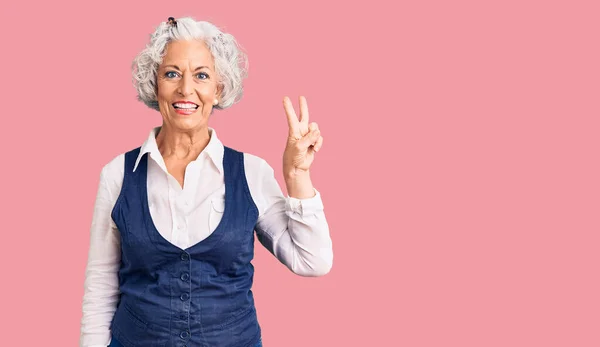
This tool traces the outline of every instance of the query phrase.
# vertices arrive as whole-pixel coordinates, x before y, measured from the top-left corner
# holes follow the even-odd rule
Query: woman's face
[[[157,98],[163,121],[173,128],[185,131],[207,126],[208,120],[215,101],[219,96],[218,80],[215,72],[213,59],[210,52],[203,42],[194,40],[190,41],[182,40],[178,41],[172,41],[168,43],[163,61],[158,70],[157,85],[158,94]]]

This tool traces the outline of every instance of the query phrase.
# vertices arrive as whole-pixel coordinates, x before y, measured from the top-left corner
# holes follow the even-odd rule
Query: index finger
[[[284,96],[283,104],[285,112],[287,117],[290,135],[296,136],[299,135],[299,121],[292,104],[290,99],[286,96],[285,98]]]

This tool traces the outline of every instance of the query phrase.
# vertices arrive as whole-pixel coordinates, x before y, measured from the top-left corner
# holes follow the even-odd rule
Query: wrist
[[[306,179],[310,177],[310,171],[308,170],[304,170],[295,168],[291,168],[291,169],[284,170],[284,178],[286,181],[289,180],[302,180]]]
[[[290,197],[301,199],[309,198],[314,197],[315,194],[309,173],[308,171],[304,171],[300,172],[296,171],[297,172],[291,172],[286,175],[285,181],[287,190]]]

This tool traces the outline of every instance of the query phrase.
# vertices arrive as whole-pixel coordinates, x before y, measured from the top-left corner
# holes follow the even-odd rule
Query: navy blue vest
[[[177,346],[228,347],[254,346],[260,340],[261,330],[258,322],[251,289],[254,271],[251,261],[254,256],[254,229],[258,216],[258,210],[252,199],[245,176],[243,154],[225,146],[223,163],[225,186],[225,206],[221,223],[206,239],[184,250],[163,239],[153,223],[148,205],[147,182],[148,153],[143,156],[135,172],[132,172],[140,147],[125,154],[125,171],[122,189],[111,215],[121,234],[121,263],[119,271],[120,300],[111,325],[111,333],[126,347],[173,347]]]

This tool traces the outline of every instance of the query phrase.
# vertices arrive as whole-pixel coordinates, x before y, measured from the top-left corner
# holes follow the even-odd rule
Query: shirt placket
[[[171,242],[179,247],[184,249],[187,248],[187,242],[189,238],[187,235],[187,223],[185,211],[182,210],[181,205],[179,201],[183,195],[183,193],[180,187],[174,187],[174,184],[180,184],[175,179],[175,178],[169,175],[169,182],[168,186],[169,194],[169,205],[172,216],[172,223]]]

